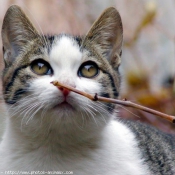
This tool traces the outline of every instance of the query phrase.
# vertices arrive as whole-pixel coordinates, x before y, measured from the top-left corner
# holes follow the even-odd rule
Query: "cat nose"
[[[65,97],[68,96],[68,95],[71,91],[63,87],[58,87],[58,89],[62,92]],[[75,85],[71,84],[72,85],[68,85],[74,88],[77,87]]]
[[[59,90],[62,91],[63,95],[66,97],[70,92],[71,91],[62,87],[58,87]]]

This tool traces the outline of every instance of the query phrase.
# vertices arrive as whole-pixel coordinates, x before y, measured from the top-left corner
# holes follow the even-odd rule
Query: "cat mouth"
[[[71,104],[66,101],[65,101],[61,103],[56,105],[54,108],[54,109],[61,110],[75,110],[75,109]]]

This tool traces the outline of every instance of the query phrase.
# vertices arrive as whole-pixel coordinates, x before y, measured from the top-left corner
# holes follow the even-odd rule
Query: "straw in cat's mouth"
[[[68,86],[57,81],[52,81],[54,82],[50,82],[55,86],[60,87],[62,87],[69,90],[81,95],[82,95],[94,101],[100,101],[104,102],[113,103],[121,105],[128,107],[132,107],[149,113],[156,115],[169,121],[173,123],[175,123],[175,116],[169,115],[152,109],[132,102],[125,99],[123,100],[114,99],[110,98],[107,98],[99,96],[98,96],[97,92],[95,95],[92,95],[88,93],[81,91],[70,86]]]

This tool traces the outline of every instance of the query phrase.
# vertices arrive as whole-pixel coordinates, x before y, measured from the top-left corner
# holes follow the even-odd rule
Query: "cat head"
[[[4,18],[2,29],[3,53],[5,67],[3,73],[3,93],[5,102],[8,106],[9,112],[12,117],[20,118],[26,124],[41,122],[45,119],[53,123],[80,123],[86,122],[88,126],[88,122],[97,123],[105,123],[114,111],[115,106],[111,104],[103,104],[98,102],[94,102],[84,97],[64,89],[53,86],[50,82],[56,80],[85,92],[93,94],[97,93],[102,96],[106,97],[117,98],[119,93],[119,88],[120,80],[118,71],[118,67],[120,63],[120,59],[123,36],[122,22],[119,14],[115,8],[111,7],[105,10],[100,17],[96,20],[87,34],[83,37],[77,37],[65,34],[48,36],[40,35],[23,11],[18,6],[14,5],[8,9]]]

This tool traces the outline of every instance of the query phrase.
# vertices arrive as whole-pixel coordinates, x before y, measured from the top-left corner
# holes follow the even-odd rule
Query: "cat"
[[[151,127],[137,122],[127,121],[121,120],[116,114],[116,107],[114,104],[91,101],[87,98],[65,89],[53,86],[52,81],[57,80],[60,82],[91,94],[97,93],[103,97],[118,98],[120,86],[120,79],[119,68],[122,51],[123,35],[123,30],[121,18],[117,10],[113,7],[108,7],[94,23],[87,34],[82,37],[67,34],[51,35],[50,36],[40,35],[23,11],[16,5],[12,5],[7,11],[3,21],[2,30],[3,54],[5,68],[4,68],[2,77],[3,89],[3,95],[8,114],[6,121],[6,126],[2,141],[0,145],[0,174],[32,173],[39,174],[42,172],[51,173],[59,172],[80,175],[171,175],[175,174],[175,141],[174,136],[166,134]]]

